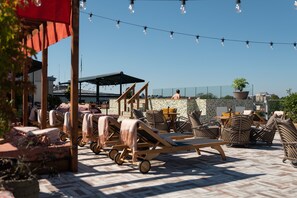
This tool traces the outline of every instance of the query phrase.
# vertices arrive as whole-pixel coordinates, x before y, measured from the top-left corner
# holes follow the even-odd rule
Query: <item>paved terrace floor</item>
[[[79,148],[79,168],[76,174],[69,172],[60,174],[60,176],[52,178],[44,178],[40,180],[40,198],[55,197],[144,197],[223,197],[297,197],[297,169],[294,169],[289,162],[282,164],[283,151],[280,142],[280,138],[277,133],[272,147],[264,144],[256,145],[252,145],[248,148],[237,148],[222,146],[228,159],[224,162],[214,149],[204,149],[200,157],[194,152],[186,152],[175,154],[160,155],[156,159],[151,161],[152,165],[151,171],[147,174],[143,174],[139,172],[138,167],[124,164],[121,166],[117,165],[106,156],[102,154],[96,155],[87,147]]]

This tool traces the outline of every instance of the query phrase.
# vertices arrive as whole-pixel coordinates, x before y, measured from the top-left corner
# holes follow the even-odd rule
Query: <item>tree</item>
[[[198,96],[196,97],[199,97],[201,99],[217,99],[217,98],[214,94],[210,93],[204,94],[205,93],[200,93],[196,95]]]
[[[10,92],[12,89],[17,93],[15,94],[21,93],[24,88],[28,89],[29,87],[27,83],[25,86],[21,80],[16,81],[13,74],[21,73],[22,69],[24,65],[29,65],[31,60],[24,52],[27,51],[32,55],[36,54],[32,50],[27,48],[21,41],[20,35],[21,29],[20,22],[16,14],[16,8],[19,3],[19,0],[6,0],[0,2],[0,69],[0,97],[0,138],[5,132],[9,131],[11,122],[15,117],[15,110],[13,107],[14,101],[11,101],[10,96]]]
[[[281,103],[287,116],[293,120],[295,123],[297,120],[297,93],[291,93],[287,96],[282,99]]]

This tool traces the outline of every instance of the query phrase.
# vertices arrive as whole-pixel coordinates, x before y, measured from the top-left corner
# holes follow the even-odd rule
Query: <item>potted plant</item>
[[[243,91],[243,90],[246,86],[247,85],[249,84],[245,78],[235,78],[233,82],[232,87],[235,89],[234,96],[236,99],[247,99],[248,95],[249,92],[247,91]]]
[[[5,190],[9,190],[16,198],[21,197],[39,197],[39,183],[35,173],[33,172],[27,163],[24,163],[22,159],[10,158],[0,158],[0,186],[2,186]]]

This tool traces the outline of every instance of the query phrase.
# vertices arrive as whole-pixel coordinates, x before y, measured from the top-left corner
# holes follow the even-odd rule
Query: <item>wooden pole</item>
[[[23,126],[27,126],[28,124],[28,88],[27,84],[28,80],[28,68],[27,63],[24,63],[23,68],[23,81],[24,85],[23,94],[23,99],[22,97],[23,105],[22,109],[23,111]],[[26,39],[24,39],[24,43],[26,43]]]
[[[72,0],[72,29],[73,33],[71,43],[71,90],[70,97],[71,107],[70,111],[71,111],[70,115],[71,135],[71,168],[72,172],[77,172],[78,170],[78,150],[77,146],[78,128],[78,79],[79,71],[78,73],[79,63],[79,1],[77,0]]]
[[[46,25],[47,24],[43,23],[43,36],[42,40],[43,44],[42,59],[42,68],[41,87],[41,129],[42,129],[46,128],[47,110],[47,105],[48,87],[48,80],[47,76],[48,66],[48,51],[47,47],[45,50],[45,41],[47,32],[46,31]]]
[[[15,71],[12,71],[11,74],[11,80],[12,84],[11,93],[12,108],[15,108],[16,107],[15,104],[16,95],[15,90]]]

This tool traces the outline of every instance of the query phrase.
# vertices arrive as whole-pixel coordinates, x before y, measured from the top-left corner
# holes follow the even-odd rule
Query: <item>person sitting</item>
[[[170,98],[173,99],[180,99],[181,95],[180,97],[180,91],[181,90],[177,89],[175,94]]]

